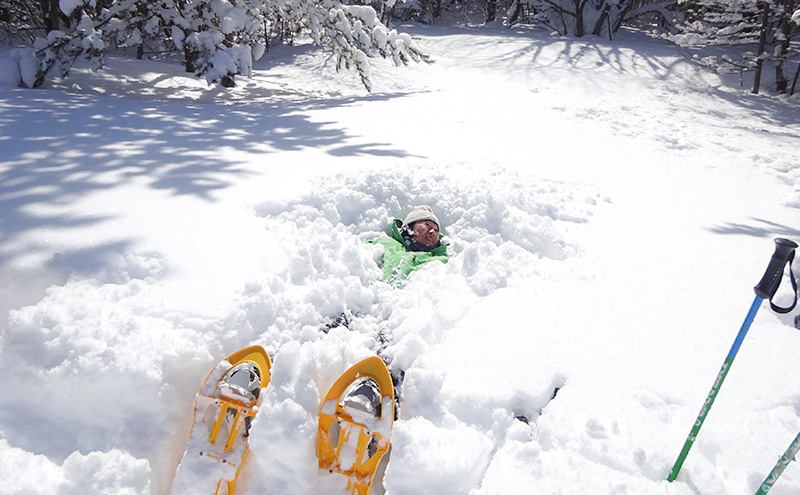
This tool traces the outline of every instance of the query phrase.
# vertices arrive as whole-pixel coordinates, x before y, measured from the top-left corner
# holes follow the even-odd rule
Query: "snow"
[[[19,62],[20,58],[17,52],[10,54],[12,55],[0,57],[0,86],[18,87],[21,81],[20,66]]]
[[[83,0],[59,0],[59,10],[63,13],[68,16],[70,15],[77,9],[84,6],[91,7],[95,7],[95,2],[92,0],[87,1]]]
[[[183,43],[185,38],[185,34],[183,30],[176,26],[172,26],[171,31],[171,37],[173,41],[178,49],[183,49]]]
[[[272,376],[251,431],[251,449],[237,493],[327,494],[336,483],[317,469],[314,446],[320,400],[341,373],[386,342],[383,356],[405,374],[384,487],[390,495],[533,493],[753,494],[800,429],[800,337],[792,315],[777,315],[764,303],[676,482],[667,477],[746,314],[778,236],[799,241],[800,169],[796,163],[800,112],[794,99],[752,94],[737,81],[704,71],[675,46],[630,32],[614,40],[555,38],[537,31],[405,28],[436,62],[400,68],[380,59],[373,65],[373,93],[365,94],[355,72],[335,72],[335,59],[306,45],[272,48],[233,89],[210,88],[174,64],[108,57],[114,72],[81,68],[37,91],[0,85],[0,311],[0,452],[1,494],[166,494],[189,437],[194,397],[205,377],[222,358],[249,344],[263,344],[273,359]],[[366,243],[417,204],[433,205],[451,242],[451,260],[413,273],[405,287],[395,290],[379,281],[378,248]],[[800,490],[800,470],[792,463],[770,491],[778,495]],[[791,300],[786,278],[775,302],[785,306]],[[321,332],[344,311],[352,322]]]
[[[7,53],[0,54],[0,86],[19,87],[21,83],[27,87],[32,87],[36,77],[37,63],[31,48],[16,48]]]

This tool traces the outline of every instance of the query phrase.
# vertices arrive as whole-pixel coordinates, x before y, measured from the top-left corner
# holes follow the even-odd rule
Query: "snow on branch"
[[[38,87],[49,77],[66,77],[77,60],[84,59],[95,70],[103,66],[106,51],[112,47],[125,46],[137,48],[137,57],[142,57],[145,41],[183,51],[187,70],[205,78],[209,84],[234,85],[234,77],[240,75],[247,77],[251,74],[253,62],[264,54],[271,27],[278,25],[288,32],[308,31],[316,43],[333,49],[338,59],[338,68],[356,69],[366,89],[370,88],[370,57],[377,55],[392,59],[397,65],[430,60],[407,35],[385,27],[373,7],[364,5],[349,5],[333,0],[178,0],[115,0],[105,3],[105,8],[98,8],[94,0],[60,0],[59,7],[65,19],[65,29],[53,29],[46,36],[36,39],[33,52],[16,51],[19,64],[37,68],[26,72],[21,84],[31,87]]]
[[[318,44],[331,48],[337,56],[337,69],[355,69],[367,91],[371,89],[369,57],[374,54],[392,59],[396,65],[406,65],[410,61],[421,62],[430,62],[430,58],[418,48],[409,35],[400,33],[387,27],[379,20],[377,12],[370,6],[358,5],[347,5],[334,0],[313,1],[305,0],[288,8],[284,7],[284,14],[295,16],[295,23],[308,26],[314,41]]]

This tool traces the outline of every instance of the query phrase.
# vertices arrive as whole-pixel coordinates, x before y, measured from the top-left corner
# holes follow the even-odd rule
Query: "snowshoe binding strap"
[[[228,396],[232,393],[247,401],[258,399],[259,395],[261,382],[259,370],[257,366],[250,362],[244,362],[233,367],[220,382],[219,386],[222,394]]]
[[[761,280],[754,288],[756,295],[762,298],[770,301],[770,305],[773,311],[782,314],[788,313],[794,309],[798,300],[798,286],[792,270],[792,263],[795,253],[795,249],[799,246],[789,239],[775,238],[775,250],[765,273]],[[791,305],[785,308],[778,306],[772,302],[780,284],[787,264],[789,267],[789,276],[794,295],[794,299]]]
[[[343,395],[339,405],[346,412],[352,416],[350,417],[366,414],[377,418],[381,418],[382,398],[380,390],[376,382],[372,379],[368,377],[362,377],[349,386]]]

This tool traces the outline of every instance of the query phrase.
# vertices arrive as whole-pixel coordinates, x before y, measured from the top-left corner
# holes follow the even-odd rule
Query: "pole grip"
[[[799,246],[795,242],[782,238],[774,239],[775,245],[775,249],[765,273],[760,281],[754,288],[755,294],[763,299],[770,300],[775,294],[780,284],[784,271],[785,266],[794,256],[795,249]]]

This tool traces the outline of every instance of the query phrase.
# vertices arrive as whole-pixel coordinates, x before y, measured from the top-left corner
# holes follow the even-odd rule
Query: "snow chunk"
[[[113,449],[107,453],[99,452],[90,452],[87,456],[75,451],[64,463],[65,486],[61,493],[70,494],[82,494],[91,493],[97,495],[145,495],[150,493],[149,479],[150,467],[147,459],[138,459],[125,452],[118,449]]]
[[[462,424],[441,428],[425,418],[418,417],[395,423],[392,439],[392,459],[386,471],[384,482],[388,492],[398,495],[413,495],[425,493],[446,493],[465,494],[478,487],[494,447],[490,439],[479,431]]]
[[[227,35],[233,33],[237,28],[236,21],[229,16],[226,16],[221,19],[220,24],[220,28],[223,33]]]
[[[372,28],[379,24],[378,16],[374,8],[370,6],[350,5],[344,7],[348,13],[363,22],[367,27]]]
[[[158,16],[154,16],[144,25],[144,31],[149,34],[153,36],[158,34],[161,26],[161,20]]]
[[[0,57],[0,86],[7,86],[16,87],[23,86],[31,88],[34,86],[37,77],[38,65],[33,48],[19,48],[12,50],[8,56]]]
[[[252,58],[255,60],[260,60],[263,55],[264,54],[266,49],[265,45],[261,43],[258,43],[252,47]]]
[[[183,44],[185,37],[184,31],[177,26],[172,26],[171,30],[171,34],[173,42],[179,50],[183,50]]]
[[[93,8],[95,7],[95,0],[59,0],[59,9],[67,16],[69,16],[77,9],[85,6]]]
[[[28,495],[74,495],[90,493],[101,495],[146,495],[150,493],[150,467],[147,459],[137,459],[128,453],[118,449],[112,449],[108,452],[91,452],[85,455],[77,451],[68,456],[61,467],[44,456],[32,454],[10,446],[5,439],[0,439],[0,463],[3,467],[4,487],[12,489],[10,493],[24,493]]]
[[[6,86],[17,87],[21,85],[20,61],[18,57],[8,56],[0,57],[0,86]]]
[[[22,49],[20,52],[20,60],[19,64],[22,83],[29,88],[33,88],[37,79],[39,68],[39,64],[35,56],[35,52],[31,49]]]
[[[0,466],[3,466],[3,481],[4,489],[11,489],[10,493],[24,493],[28,495],[51,495],[57,493],[59,485],[63,484],[64,477],[61,468],[44,455],[37,455],[9,445],[6,439],[0,437]]]

